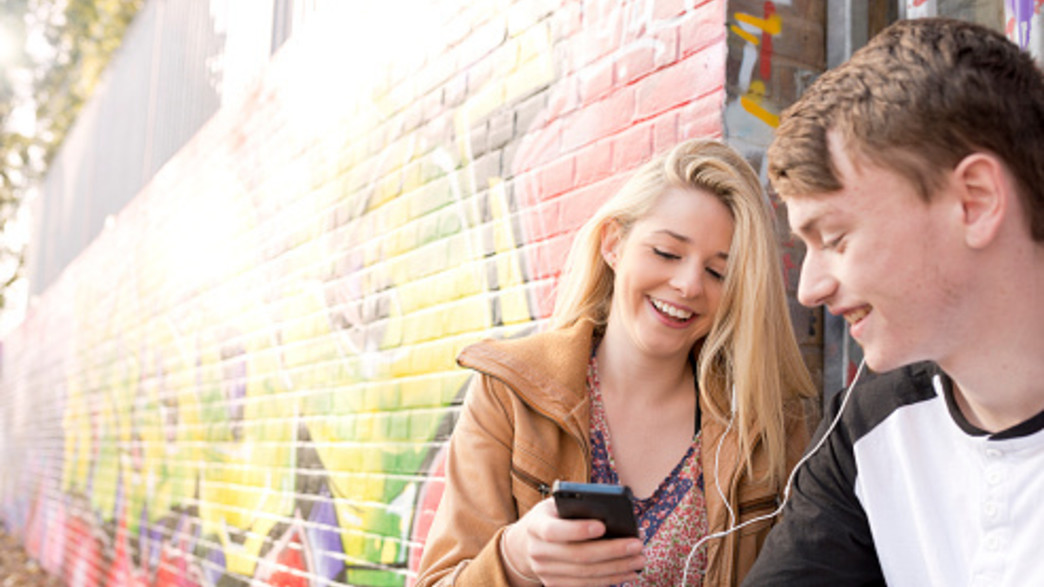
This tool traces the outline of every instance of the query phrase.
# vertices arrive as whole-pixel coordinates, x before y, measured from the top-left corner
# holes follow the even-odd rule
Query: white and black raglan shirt
[[[838,424],[818,451],[798,470],[782,522],[772,530],[754,567],[743,582],[745,586],[790,585],[995,586],[1044,586],[1044,412],[1005,431],[990,434],[969,424],[955,404],[951,381],[935,364],[921,363],[872,377],[856,386]],[[815,447],[838,411],[843,393],[837,395],[809,447]]]

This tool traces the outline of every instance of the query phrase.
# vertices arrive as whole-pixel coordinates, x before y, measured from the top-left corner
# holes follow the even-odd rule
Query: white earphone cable
[[[808,451],[795,465],[788,478],[780,505],[771,513],[758,516],[735,526],[735,512],[725,497],[718,480],[718,459],[724,439],[731,429],[735,411],[735,400],[733,396],[733,411],[725,431],[720,437],[715,455],[715,484],[719,495],[722,499],[729,513],[729,526],[724,530],[706,535],[693,546],[686,560],[683,575],[682,586],[687,585],[690,562],[700,546],[709,540],[724,537],[749,525],[759,521],[772,518],[781,513],[789,499],[792,484],[797,471],[809,459],[824,445],[826,440],[837,425],[852,394],[853,389],[864,370],[865,364],[865,358],[860,365],[853,380],[849,385],[838,411],[828,428],[812,449]]]

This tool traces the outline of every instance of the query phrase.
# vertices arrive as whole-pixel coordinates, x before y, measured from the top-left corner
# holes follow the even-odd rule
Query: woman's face
[[[618,223],[610,223],[602,234],[602,256],[615,269],[614,292],[605,336],[607,340],[617,340],[652,359],[687,357],[693,346],[709,332],[720,302],[734,226],[730,210],[716,197],[701,190],[674,187],[666,190],[648,214],[634,223],[629,233],[624,235]]]

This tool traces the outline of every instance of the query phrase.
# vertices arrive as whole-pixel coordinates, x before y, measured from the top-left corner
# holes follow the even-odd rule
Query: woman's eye
[[[657,248],[652,248],[653,252],[658,256],[665,259],[671,260],[675,260],[680,259],[680,256]]]
[[[723,281],[725,277],[724,273],[713,269],[708,268],[707,270],[710,275],[715,279],[719,281]]]

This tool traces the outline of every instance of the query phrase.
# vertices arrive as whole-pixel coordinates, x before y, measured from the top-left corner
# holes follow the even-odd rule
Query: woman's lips
[[[695,313],[691,311],[658,299],[650,298],[651,303],[658,312],[664,316],[678,323],[683,323],[693,318]]]

